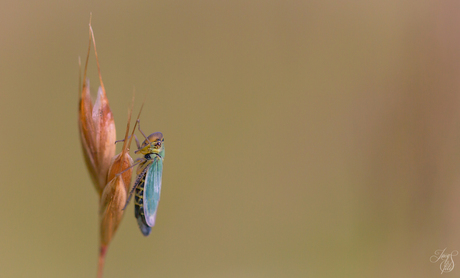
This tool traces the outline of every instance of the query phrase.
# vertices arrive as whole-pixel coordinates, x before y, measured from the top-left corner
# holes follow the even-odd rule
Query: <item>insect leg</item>
[[[141,133],[144,137],[149,143],[150,145],[151,143],[148,138],[143,132],[140,127],[140,119],[137,120],[138,126],[138,128]]]
[[[124,139],[119,140],[115,141],[115,145],[116,144],[119,142],[124,142],[125,140],[126,139]],[[128,139],[132,136],[128,136],[128,137],[127,140]]]
[[[146,160],[145,158],[138,158],[135,160],[134,161],[133,165],[126,169],[121,172],[118,173],[117,176],[120,175],[130,169],[137,165]]]
[[[141,149],[141,146],[138,139],[136,135],[134,134],[135,139],[137,147],[138,147],[138,150]]]

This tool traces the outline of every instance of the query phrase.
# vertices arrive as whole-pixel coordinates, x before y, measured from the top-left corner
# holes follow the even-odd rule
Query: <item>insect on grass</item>
[[[144,156],[137,159],[135,165],[138,164],[137,177],[131,190],[125,206],[127,206],[133,194],[135,195],[135,219],[136,217],[140,229],[144,236],[149,236],[151,229],[155,224],[156,214],[161,192],[163,161],[165,153],[163,133],[159,132],[152,133],[148,136],[145,136],[140,127],[140,122],[138,119],[138,129],[145,139],[141,145],[134,134],[138,150],[134,151]]]

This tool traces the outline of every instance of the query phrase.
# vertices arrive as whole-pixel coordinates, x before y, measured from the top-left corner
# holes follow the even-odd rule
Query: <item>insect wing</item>
[[[137,220],[139,227],[141,231],[144,236],[148,236],[151,232],[152,228],[149,226],[148,226],[144,223],[143,222],[140,216],[139,218],[138,216]]]
[[[158,203],[160,199],[162,177],[163,163],[161,158],[155,157],[153,162],[150,166],[147,173],[145,182],[144,193],[144,210],[145,220],[147,224],[151,227],[153,227],[155,223],[156,214]]]

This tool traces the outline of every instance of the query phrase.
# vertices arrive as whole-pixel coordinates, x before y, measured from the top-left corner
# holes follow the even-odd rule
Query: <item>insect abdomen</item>
[[[149,235],[151,231],[151,227],[149,227],[146,223],[144,212],[144,187],[145,183],[146,171],[144,171],[141,175],[141,179],[135,191],[135,217],[137,220],[140,229],[144,236],[148,236]]]

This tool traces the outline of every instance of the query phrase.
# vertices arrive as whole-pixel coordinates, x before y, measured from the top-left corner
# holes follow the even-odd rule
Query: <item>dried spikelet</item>
[[[80,100],[79,119],[79,126],[81,142],[85,160],[87,168],[90,174],[93,183],[99,191],[100,188],[98,179],[98,175],[96,172],[96,160],[95,162],[96,153],[94,140],[92,134],[94,134],[92,122],[92,104],[90,96],[89,87],[89,81],[83,84],[83,88],[82,93]]]
[[[122,219],[124,213],[123,208],[127,197],[127,193],[124,180],[123,181],[122,175],[117,175],[105,186],[100,201],[100,249],[98,269],[98,277],[102,277],[106,252],[109,244],[113,237]],[[115,162],[116,168],[121,163]]]
[[[103,190],[100,202],[100,217],[101,247],[108,245],[112,239],[120,222],[121,222],[124,211],[123,209],[126,203],[127,193],[129,189],[132,173],[132,168],[133,160],[129,154],[128,144],[124,144],[122,152],[113,158],[108,176],[110,180]],[[129,131],[129,123],[127,129]],[[127,136],[125,138],[126,141]]]
[[[80,135],[86,164],[93,182],[100,196],[107,182],[107,175],[111,160],[115,154],[115,146],[113,143],[116,139],[116,132],[114,120],[105,91],[101,76],[99,63],[96,50],[96,45],[93,32],[90,23],[90,38],[87,57],[84,71],[83,86],[81,93],[79,112],[79,123]],[[98,92],[96,101],[93,106],[90,95],[89,82],[86,78],[86,75],[91,45],[91,40],[94,46],[100,82],[101,85]]]
[[[102,277],[105,256],[107,248],[115,233],[123,217],[123,210],[126,200],[132,173],[132,167],[133,161],[129,154],[128,144],[124,144],[122,152],[115,157],[115,148],[116,132],[114,119],[109,104],[102,80],[94,36],[90,20],[89,29],[89,43],[84,72],[83,85],[80,89],[81,94],[79,106],[79,120],[78,118],[81,142],[86,164],[92,180],[96,188],[100,198],[99,203],[99,208],[101,241],[98,270],[98,277]],[[92,103],[89,86],[89,80],[86,79],[86,75],[91,47],[91,43],[93,43],[98,69],[100,84],[95,103]],[[125,138],[125,143],[129,132],[129,126],[130,114]]]
[[[95,127],[95,133],[97,150],[97,158],[99,174],[99,184],[104,185],[107,181],[107,175],[111,161],[115,154],[116,147],[114,143],[116,139],[116,131],[113,117],[104,88],[100,86],[97,98],[93,108],[92,118]]]
[[[111,180],[105,187],[101,198],[100,209],[101,223],[100,221],[101,242],[101,246],[105,247],[109,244],[113,237],[123,216],[123,208],[126,202],[127,194],[124,181],[121,175]]]
[[[129,148],[134,132],[134,128],[130,138],[128,141],[129,135],[130,123],[134,100],[134,95],[132,103],[128,116],[128,119],[124,141],[121,153],[114,157],[112,160],[108,174],[108,183],[105,187],[101,196],[100,203],[100,251],[98,276],[102,278],[102,272],[106,251],[123,217],[127,196],[129,189],[133,168],[133,160],[129,154]]]
[[[114,157],[111,164],[108,175],[108,180],[110,181],[117,177],[118,176],[120,172],[124,172],[121,175],[122,179],[126,185],[125,188],[127,192],[129,189],[132,173],[133,169],[127,169],[132,166],[133,162],[133,160],[129,154],[128,152],[123,152],[122,150],[122,152]],[[127,150],[129,151],[128,147]]]

